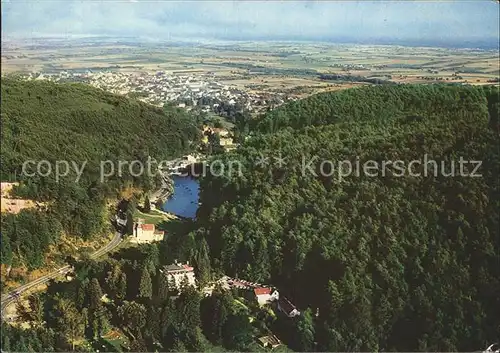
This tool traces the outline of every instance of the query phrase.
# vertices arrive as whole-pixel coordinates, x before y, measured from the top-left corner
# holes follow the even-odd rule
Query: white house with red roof
[[[165,235],[164,231],[160,231],[156,229],[154,224],[145,224],[143,219],[138,219],[134,226],[134,233],[131,242],[140,243],[149,243],[163,240]]]
[[[267,304],[279,299],[279,292],[269,287],[258,287],[253,289],[254,293],[254,294],[257,301],[260,306]]]

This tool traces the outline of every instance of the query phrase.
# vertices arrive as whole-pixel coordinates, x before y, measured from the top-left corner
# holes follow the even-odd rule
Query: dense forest
[[[201,199],[196,236],[208,240],[213,269],[234,276],[277,285],[301,308],[310,308],[319,315],[314,319],[314,337],[295,348],[306,351],[315,340],[318,351],[373,351],[377,350],[434,351],[476,350],[498,339],[500,303],[499,210],[499,180],[498,89],[436,85],[418,86],[377,86],[316,95],[275,109],[257,121],[251,138],[235,152],[225,154],[224,161],[239,160],[245,168],[243,174],[204,177],[201,184]],[[374,176],[361,173],[338,179],[336,169],[331,176],[320,174],[322,160],[355,162],[398,160],[405,162],[424,159],[424,155],[435,162],[427,176],[398,175],[393,169]],[[461,157],[468,161],[483,161],[479,171],[482,177],[460,176],[458,162]],[[257,167],[254,163],[261,155],[270,157],[270,165]],[[312,167],[304,172],[303,160],[310,160],[318,156]],[[280,154],[286,158],[286,166],[280,165],[271,158]],[[456,165],[455,176],[450,176],[453,161]],[[416,169],[423,173],[423,164]]]
[[[56,243],[61,232],[87,240],[101,234],[110,225],[104,214],[106,198],[116,198],[121,189],[130,186],[136,186],[145,190],[155,188],[155,179],[146,175],[132,176],[126,164],[121,175],[116,174],[100,182],[100,162],[109,160],[114,163],[116,170],[118,161],[141,161],[145,163],[149,157],[159,160],[177,157],[194,148],[200,138],[196,125],[186,113],[172,107],[158,108],[81,84],[60,84],[37,81],[25,81],[3,78],[1,87],[2,99],[1,113],[2,125],[1,175],[3,181],[18,181],[22,184],[13,190],[18,197],[36,200],[44,207],[36,210],[24,210],[18,215],[2,215],[2,264],[20,266],[32,269],[42,266],[45,253],[50,245]],[[28,160],[50,162],[54,172],[56,161],[67,161],[71,167],[69,174],[57,181],[53,173],[45,177],[36,174],[35,164],[30,164],[27,171],[35,176],[22,175],[22,164]],[[72,162],[84,170],[78,181]],[[47,172],[46,167],[41,169],[42,173]]]
[[[151,244],[122,250],[103,261],[86,260],[75,263],[74,279],[68,282],[52,282],[46,292],[30,295],[25,304],[18,304],[17,309],[23,321],[31,326],[28,330],[4,324],[1,333],[3,351],[23,352],[32,351],[40,352],[57,351],[99,351],[112,352],[122,350],[134,352],[162,351],[181,352],[191,351],[200,352],[249,351],[264,350],[255,343],[254,336],[261,328],[249,322],[249,309],[236,303],[233,293],[216,288],[211,296],[203,296],[200,292],[186,284],[181,284],[180,292],[167,278],[161,268],[171,260],[160,255],[167,250],[164,245]],[[117,332],[123,333],[119,341],[115,336]]]
[[[240,161],[244,173],[215,173],[200,179],[200,206],[195,223],[161,224],[181,231],[169,231],[166,242],[124,249],[103,261],[83,260],[74,263],[74,280],[50,284],[46,293],[32,296],[17,310],[32,328],[26,330],[8,325],[2,326],[2,349],[9,351],[115,351],[118,347],[109,345],[114,332],[119,331],[127,338],[119,344],[126,351],[263,351],[254,339],[265,332],[276,334],[293,351],[477,351],[498,340],[500,303],[499,171],[499,91],[496,87],[483,88],[448,86],[385,86],[380,85],[317,95],[273,109],[251,124],[248,139],[237,150],[214,156],[223,162]],[[162,266],[177,260],[193,263],[200,288],[223,274],[274,285],[299,308],[302,314],[294,318],[271,315],[267,308],[259,308],[239,297],[240,293],[215,287],[212,296],[206,296],[184,284],[179,292],[162,276]],[[363,173],[339,176],[335,162],[325,169],[321,161],[350,161],[352,165],[374,162],[426,160],[432,160],[427,175],[398,174],[397,168],[382,169],[375,175]],[[43,234],[52,234],[53,228],[75,226],[73,221],[46,222],[41,214],[35,214]],[[474,165],[466,165],[468,176],[460,173],[459,160],[482,161],[477,177],[470,176]],[[269,164],[254,165],[261,156],[269,156]],[[425,163],[417,164],[412,172],[424,173]],[[7,219],[5,229],[17,229],[15,221]],[[280,155],[285,158],[285,165],[272,158]],[[4,248],[2,239],[2,256],[16,247]],[[50,242],[44,235],[39,244]]]
[[[385,85],[381,87],[369,87],[344,90],[334,93],[326,93],[316,94],[299,101],[292,102],[269,112],[259,119],[254,119],[252,130],[265,133],[275,132],[288,127],[296,129],[308,126],[316,126],[332,124],[342,121],[370,121],[370,124],[379,123],[383,124],[387,121],[402,116],[407,116],[421,112],[427,115],[439,115],[444,111],[451,111],[461,106],[465,109],[474,110],[475,105],[485,106],[484,97],[489,96],[489,107],[495,105],[498,110],[498,87],[488,87],[482,89],[466,86],[439,85]]]

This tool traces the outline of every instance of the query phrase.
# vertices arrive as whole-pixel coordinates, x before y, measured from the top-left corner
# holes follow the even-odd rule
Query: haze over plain
[[[65,37],[80,36],[129,36],[169,40],[185,39],[222,40],[319,40],[329,41],[421,45],[465,46],[498,47],[499,27],[498,4],[491,0],[473,1],[444,1],[440,2],[416,1],[395,2],[391,1],[285,1],[192,1],[188,2],[135,0],[131,1],[74,1],[4,2],[2,8],[3,38],[51,36]]]

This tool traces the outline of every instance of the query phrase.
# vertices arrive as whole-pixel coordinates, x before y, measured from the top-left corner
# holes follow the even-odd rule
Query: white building
[[[268,287],[260,287],[254,289],[254,293],[257,301],[260,306],[267,304],[279,299],[279,292]]]
[[[181,289],[182,284],[186,282],[191,286],[196,287],[196,280],[194,272],[194,268],[188,264],[176,263],[178,262],[164,267],[164,274],[168,277],[169,284],[172,283],[178,290]]]
[[[165,235],[164,231],[160,231],[155,229],[155,224],[145,224],[143,219],[138,219],[134,224],[134,232],[131,238],[131,242],[138,243],[149,243],[163,240]]]

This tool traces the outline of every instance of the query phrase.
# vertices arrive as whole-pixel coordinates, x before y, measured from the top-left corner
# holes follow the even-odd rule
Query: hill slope
[[[147,155],[157,158],[173,157],[189,150],[190,144],[197,139],[197,129],[190,117],[181,111],[173,108],[166,109],[156,108],[134,100],[112,94],[80,84],[57,84],[48,82],[32,81],[27,82],[4,79],[2,83],[2,174],[7,175],[16,172],[20,175],[22,163],[28,159],[53,161],[62,160],[81,162],[87,160],[91,163],[109,159],[115,161],[137,159],[143,160]]]
[[[476,88],[406,86],[402,87],[378,87],[319,95],[280,108],[263,118],[258,127],[263,132],[280,132],[253,137],[236,152],[225,156],[226,161],[238,159],[244,167],[242,175],[207,176],[202,182],[198,237],[207,239],[215,268],[234,276],[275,284],[301,308],[319,312],[318,318],[304,331],[304,322],[278,328],[294,350],[307,351],[318,341],[318,351],[427,350],[445,351],[474,350],[497,338],[500,287],[498,197],[499,154],[498,137],[491,124],[490,93]],[[338,161],[378,163],[377,174],[372,170],[339,178]],[[459,159],[482,162],[478,177],[459,175]],[[280,154],[286,158],[286,167],[273,162],[269,166],[255,168],[255,162],[261,155],[274,157]],[[403,173],[389,166],[383,174],[382,162],[401,160],[405,169],[414,159],[423,163]],[[430,165],[427,176],[414,174],[424,172],[425,158],[436,161],[437,168]],[[335,169],[330,176],[329,163],[321,165],[321,161],[332,161]],[[453,163],[456,176],[449,176]]]
[[[126,164],[121,175],[116,173],[108,178],[105,183],[100,183],[100,162],[109,160],[116,166],[119,160],[146,162],[148,156],[158,159],[177,157],[191,150],[200,138],[198,130],[191,118],[181,111],[173,108],[161,109],[80,84],[57,84],[48,82],[2,79],[2,131],[1,170],[2,180],[21,181],[21,186],[15,190],[18,196],[46,202],[49,206],[48,210],[25,210],[19,215],[2,215],[2,263],[26,266],[31,269],[43,265],[44,254],[51,244],[55,244],[61,232],[87,239],[100,235],[109,227],[105,214],[105,197],[116,197],[118,190],[131,185],[145,189],[154,188],[154,180],[146,175],[132,176]],[[50,162],[54,172],[55,161],[66,161],[85,170],[76,183],[76,172],[71,168],[71,173],[57,181],[52,173],[45,177],[36,173],[32,176],[22,175],[22,164],[29,160]],[[35,172],[36,168],[32,164],[28,172]]]
[[[288,127],[296,129],[308,126],[318,126],[332,124],[343,120],[356,121],[368,121],[372,124],[377,123],[383,124],[387,121],[396,117],[414,115],[420,112],[427,114],[441,114],[459,107],[473,111],[479,105],[484,105],[484,97],[488,98],[489,105],[492,114],[496,110],[495,121],[498,121],[498,87],[485,87],[485,90],[464,86],[428,85],[410,85],[396,86],[390,85],[388,86],[369,86],[335,92],[323,93],[311,96],[302,100],[290,103],[273,110],[253,122],[253,130],[265,133],[275,132]]]

